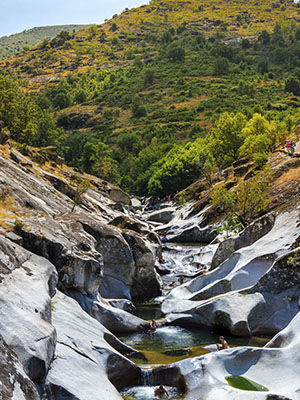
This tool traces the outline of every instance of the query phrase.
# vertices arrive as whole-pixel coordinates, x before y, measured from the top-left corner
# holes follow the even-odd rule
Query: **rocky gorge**
[[[156,211],[138,211],[139,204],[117,187],[90,175],[83,175],[62,164],[52,148],[42,166],[6,144],[0,148],[0,200],[1,204],[0,247],[0,395],[2,399],[54,399],[121,399],[120,390],[125,387],[142,385],[144,370],[129,358],[144,358],[143,354],[122,342],[116,335],[143,332],[149,330],[149,322],[133,314],[134,303],[158,298],[164,315],[160,325],[212,330],[237,337],[263,336],[274,337],[263,347],[236,347],[152,368],[152,385],[162,384],[179,388],[185,399],[300,399],[298,362],[299,298],[300,294],[299,255],[300,215],[298,186],[299,162],[282,154],[271,155],[270,164],[276,173],[272,187],[272,203],[266,213],[240,232],[227,238],[219,234],[220,216],[207,201],[188,200],[183,206],[174,201],[161,203]],[[245,376],[268,388],[269,392],[242,391],[230,386],[224,378],[229,375]],[[283,177],[292,172],[296,180],[292,188],[282,183]],[[156,257],[162,253],[167,263],[159,265]],[[83,181],[89,184],[78,199]],[[185,283],[178,282],[179,274],[185,277]]]

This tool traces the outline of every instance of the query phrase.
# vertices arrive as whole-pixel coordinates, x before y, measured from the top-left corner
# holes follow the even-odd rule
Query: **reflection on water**
[[[119,338],[128,345],[142,352],[147,357],[147,362],[135,359],[136,363],[149,365],[168,364],[190,357],[196,357],[217,349],[214,344],[218,342],[219,335],[206,329],[198,329],[188,330],[180,327],[164,326],[159,328],[154,332],[145,332],[129,334]],[[230,346],[255,346],[262,347],[270,339],[253,337],[251,338],[225,336]]]
[[[130,387],[122,390],[121,393],[123,399],[130,400],[134,399],[137,400],[155,400],[159,398],[154,395],[155,386],[140,386],[136,387]],[[165,386],[167,389],[170,395],[169,399],[177,400],[184,399],[175,387]],[[167,398],[166,396],[162,398]]]
[[[154,303],[145,303],[137,305],[133,315],[135,315],[142,319],[150,321],[150,320],[155,319],[155,320],[160,319],[163,315],[161,311],[161,307],[160,303],[156,303],[152,302]]]

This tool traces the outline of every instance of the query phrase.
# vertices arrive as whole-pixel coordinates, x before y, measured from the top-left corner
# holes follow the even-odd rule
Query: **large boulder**
[[[191,323],[199,325],[205,325],[218,330],[227,331],[234,335],[240,336],[261,335],[273,335],[286,327],[291,320],[299,312],[300,282],[300,275],[298,249],[278,258],[271,269],[250,289],[238,292],[230,292],[225,295],[214,297],[205,301],[193,301],[187,300],[180,302],[174,300],[170,300],[163,306],[163,312],[169,312],[168,321],[172,324],[186,325]]]
[[[211,269],[215,268],[228,258],[231,254],[240,249],[244,247],[249,246],[266,234],[273,228],[275,220],[275,215],[269,214],[257,220],[244,229],[241,233],[233,237],[223,240],[219,245],[213,258],[211,265]]]
[[[108,184],[108,192],[110,199],[117,203],[121,203],[126,205],[130,205],[131,203],[130,197],[123,191],[118,187],[111,184]]]
[[[204,325],[230,332],[235,335],[273,334],[284,328],[298,311],[299,281],[297,262],[297,250],[289,250],[297,240],[299,233],[299,217],[297,212],[283,214],[276,218],[275,224],[270,232],[249,246],[241,249],[232,255],[216,269],[172,290],[162,306],[162,310],[167,316],[168,323],[184,325],[189,324]]]
[[[100,288],[101,295],[106,298],[126,298],[131,300],[131,294],[130,290],[133,282],[133,278],[135,271],[135,264],[133,255],[130,247],[122,235],[120,230],[113,226],[102,223],[91,217],[80,214],[75,218],[81,223],[85,231],[95,239],[95,249],[102,255],[104,264],[103,273],[103,279]]]
[[[96,400],[109,399],[113,400],[122,399],[117,389],[127,386],[137,384],[140,378],[140,368],[119,353],[113,346],[116,342],[120,346],[117,340],[113,341],[111,333],[98,322],[82,310],[76,301],[57,292],[54,299],[53,323],[57,331],[57,345],[54,359],[46,379],[46,391],[49,399],[57,400],[65,398],[72,399],[88,400],[92,399]]]
[[[85,311],[113,333],[126,333],[149,329],[149,323],[140,318],[135,316],[130,313],[111,305],[109,300],[103,299],[100,294],[95,293],[94,295],[90,296],[85,295],[77,291],[72,290],[67,293],[77,301]]]
[[[59,219],[47,218],[43,216],[38,218],[27,219],[26,224],[18,226],[17,232],[23,239],[23,245],[26,249],[51,261],[57,269],[60,282],[66,289],[73,288],[87,294],[91,294],[98,290],[100,284],[102,279],[103,263],[101,254],[95,250],[95,242],[94,238],[86,233],[79,222],[76,221],[73,215],[66,214]]]
[[[134,259],[136,268],[131,289],[132,298],[136,300],[147,300],[151,298],[159,296],[161,293],[161,283],[156,273],[155,266],[156,254],[156,250],[154,246],[151,246],[150,242],[135,232],[130,230],[124,230],[122,234],[131,249]]]
[[[157,222],[165,224],[170,222],[174,217],[175,216],[176,208],[172,207],[167,207],[160,210],[155,211],[151,213],[147,216],[147,220],[153,222]]]
[[[56,340],[56,333],[54,328],[51,324],[51,298],[54,294],[57,281],[57,275],[54,266],[48,261],[27,251],[6,239],[0,238],[0,329],[2,337],[8,346],[14,351],[22,365],[26,374],[32,379],[43,379],[52,361],[54,353]]]
[[[167,241],[177,243],[209,243],[213,241],[217,235],[216,228],[209,226],[202,228],[196,223],[186,223],[180,226],[173,229],[168,230],[167,235]]]

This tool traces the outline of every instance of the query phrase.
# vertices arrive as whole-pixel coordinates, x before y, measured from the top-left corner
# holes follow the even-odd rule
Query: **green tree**
[[[71,99],[69,94],[65,92],[60,92],[58,93],[57,93],[53,100],[53,105],[58,108],[61,109],[65,108],[71,105]]]
[[[81,89],[80,89],[76,91],[74,97],[74,101],[77,105],[78,104],[85,102],[87,99],[87,94],[85,90]]]
[[[270,43],[271,37],[269,33],[265,30],[263,30],[259,36],[258,39],[259,42],[264,45],[268,45]]]
[[[212,132],[208,145],[209,150],[213,157],[215,161],[217,166],[221,168],[229,166],[232,162],[236,160],[238,156],[239,150],[244,140],[241,134],[242,130],[246,124],[246,117],[241,113],[237,113],[236,115],[232,115],[226,112],[221,114],[217,122],[215,127]]]
[[[166,55],[168,59],[174,62],[183,62],[186,54],[184,49],[180,46],[176,44],[172,44],[168,47]]]
[[[150,179],[148,185],[149,193],[158,196],[170,193],[174,193],[186,187],[200,177],[202,168],[205,162],[206,154],[202,147],[204,141],[199,141],[197,142],[188,144],[184,146],[176,146],[169,152],[163,160],[159,161],[159,167]]]
[[[288,92],[292,93],[297,96],[300,95],[300,82],[298,78],[294,76],[290,76],[286,81],[285,87],[285,91]]]
[[[259,72],[263,74],[268,73],[269,71],[269,64],[267,59],[263,59],[258,62],[258,66],[257,67]]]
[[[134,118],[138,118],[146,116],[147,112],[145,106],[141,104],[139,98],[135,98],[133,101],[131,109],[132,110],[132,114]]]
[[[148,85],[152,85],[154,81],[154,70],[152,69],[146,69],[144,75],[144,84],[148,86]]]
[[[260,167],[267,159],[267,155],[266,151],[271,145],[275,143],[276,137],[276,126],[274,122],[270,122],[261,115],[256,112],[251,119],[247,122],[246,126],[242,129],[241,133],[245,140],[243,144],[240,148],[239,152],[241,156],[251,156],[256,162]]]
[[[227,58],[223,57],[219,57],[215,60],[214,65],[214,75],[219,76],[223,75],[227,75],[229,71],[229,62]]]
[[[266,210],[271,201],[270,192],[269,194],[272,178],[272,170],[267,166],[264,170],[258,173],[252,178],[246,181],[239,183],[235,188],[228,190],[223,186],[218,186],[213,189],[211,200],[212,204],[218,207],[222,207],[224,211],[229,212],[236,216],[240,222],[244,227],[248,225],[262,213]]]
[[[73,206],[71,212],[73,212],[76,206],[82,204],[84,199],[84,195],[91,186],[90,182],[87,180],[82,178],[80,175],[76,174],[77,175],[74,175],[72,180],[71,182],[75,188],[75,194],[72,200],[73,200]]]

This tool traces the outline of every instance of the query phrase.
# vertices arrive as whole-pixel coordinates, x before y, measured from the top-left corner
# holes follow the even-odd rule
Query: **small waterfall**
[[[145,369],[141,369],[141,382],[142,386],[152,386],[153,380],[153,373],[151,368],[143,368]]]

